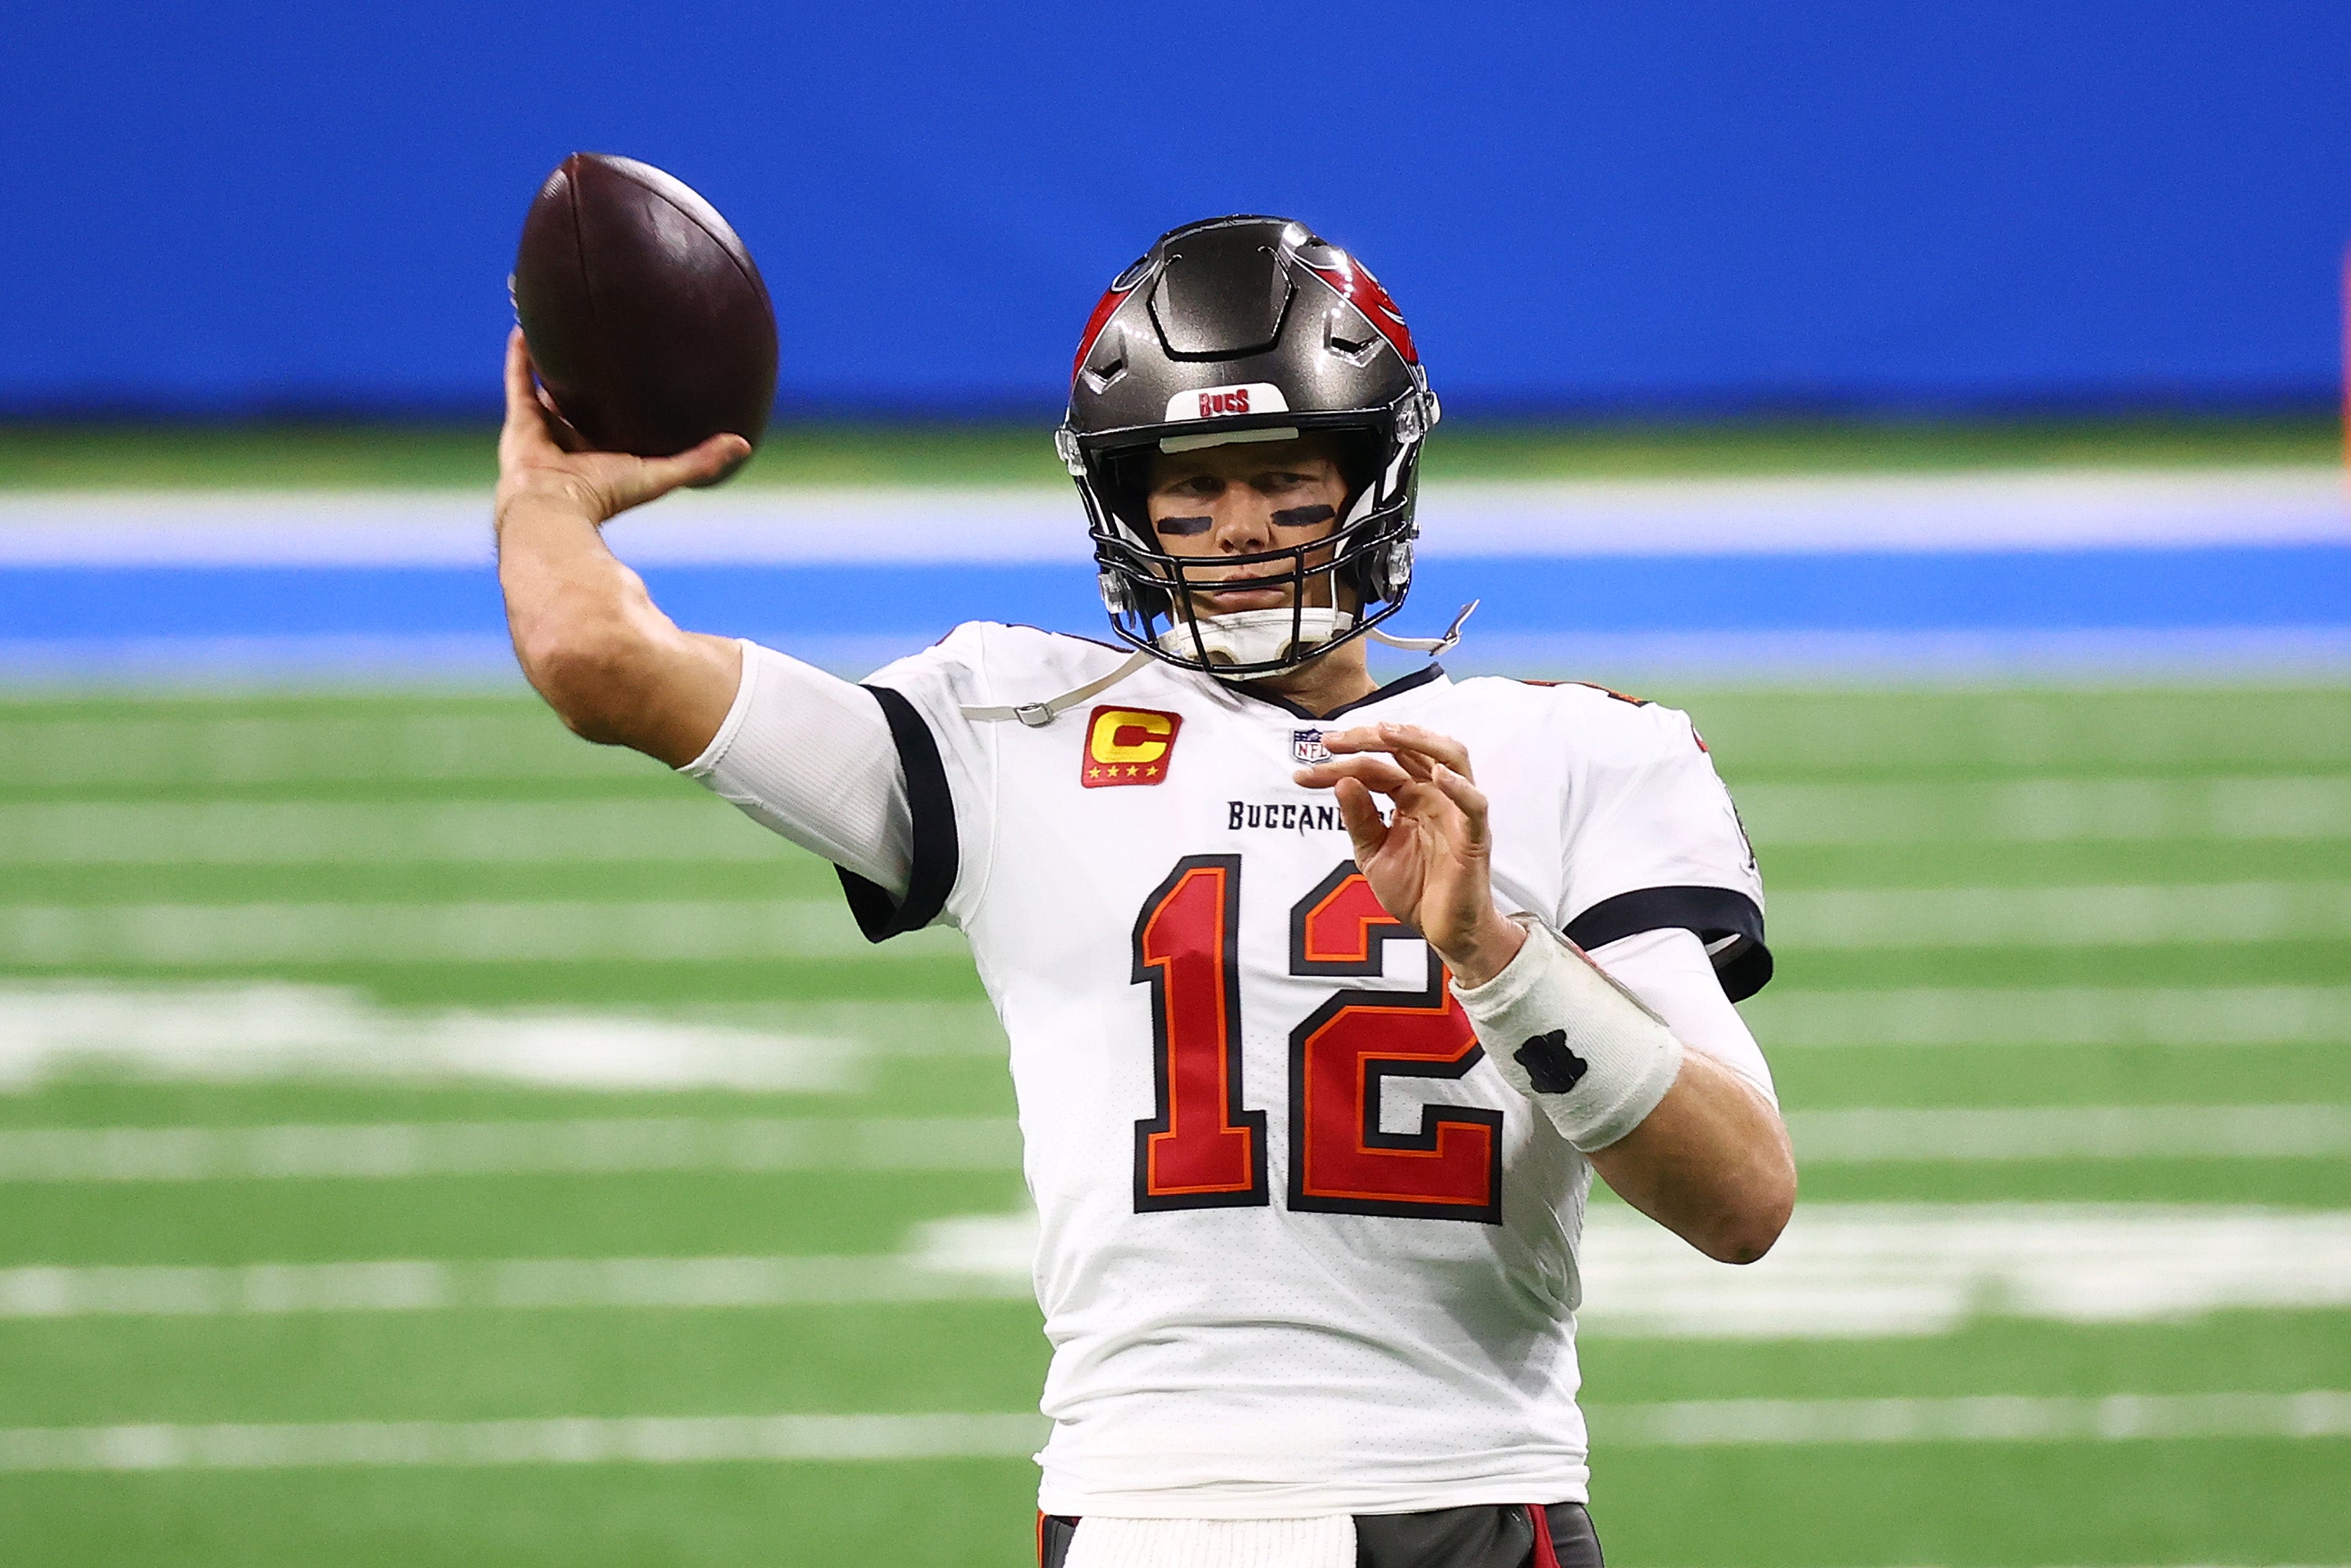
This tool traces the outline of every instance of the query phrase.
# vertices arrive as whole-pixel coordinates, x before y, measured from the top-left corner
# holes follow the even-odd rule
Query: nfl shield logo
[[[1292,749],[1294,758],[1301,763],[1315,763],[1330,760],[1332,755],[1323,745],[1321,731],[1317,729],[1293,730]]]

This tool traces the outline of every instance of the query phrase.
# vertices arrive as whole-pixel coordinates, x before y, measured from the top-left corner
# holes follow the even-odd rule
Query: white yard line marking
[[[0,1181],[141,1183],[262,1179],[406,1179],[433,1176],[591,1175],[722,1171],[754,1173],[811,1170],[1018,1170],[1021,1157],[1018,1123],[998,1118],[923,1118],[862,1120],[678,1117],[529,1122],[279,1124],[231,1128],[30,1129],[0,1133]]]
[[[674,1009],[669,1012],[388,1009],[357,989],[279,983],[172,986],[57,981],[0,984],[0,1091],[24,1090],[68,1073],[94,1071],[166,1081],[230,1082],[305,1077],[377,1082],[490,1081],[598,1091],[844,1092],[860,1086],[868,1060],[888,1055],[1003,1054],[1003,1033],[986,1003],[829,1003]]]
[[[0,864],[246,864],[599,862],[627,859],[757,861],[794,857],[799,853],[711,800],[682,799],[642,801],[85,802],[0,804]],[[1750,831],[1760,844],[2102,840],[2351,838],[2351,778],[2308,776],[2205,779],[2039,779],[2000,784],[1765,784],[1742,787],[1738,797]]]
[[[0,983],[0,1092],[27,1089],[67,1073],[97,1071],[169,1081],[233,1082],[299,1077],[412,1082],[487,1080],[591,1090],[845,1091],[863,1082],[862,1064],[876,1057],[914,1055],[1003,1056],[1008,1046],[993,1012],[984,1002],[835,1002],[677,1007],[656,1012],[391,1009],[355,988],[276,982],[173,984],[57,980]],[[1769,1049],[1901,1045],[2169,1045],[2351,1044],[2351,988],[1932,988],[1847,992],[1770,989],[1743,1009]]]
[[[2206,1438],[2336,1438],[2351,1437],[2351,1392],[2311,1391],[2289,1394],[2231,1393],[2087,1397],[1987,1396],[1937,1398],[1696,1401],[1591,1408],[1595,1448],[1621,1446],[1682,1447],[2167,1440]]]
[[[1769,1257],[1741,1270],[1716,1266],[1653,1223],[1608,1208],[1593,1215],[1581,1251],[1580,1330],[1593,1336],[1687,1339],[1870,1339],[1948,1334],[1984,1317],[2083,1323],[2186,1321],[2218,1311],[2351,1309],[2351,1214],[2184,1205],[1806,1205]],[[728,1310],[1030,1298],[1037,1222],[1027,1213],[967,1217],[919,1225],[899,1255],[421,1260],[225,1266],[36,1266],[0,1270],[0,1319],[523,1310]]]
[[[1789,1113],[1787,1120],[1799,1164],[1866,1164],[1918,1162],[2005,1163],[2041,1160],[2165,1160],[2334,1158],[2351,1154],[2351,1104],[2284,1104],[2281,1105],[2184,1105],[1915,1109],[1875,1108]]]
[[[2177,943],[2231,944],[2339,938],[2351,934],[2351,882],[2234,882],[2234,883],[1799,890],[1771,897],[1768,926],[1774,947],[1848,949],[2010,946],[2140,946]]]
[[[2351,837],[2351,779],[2325,775],[2203,779],[2042,779],[1997,783],[1750,784],[1736,791],[1741,815],[1758,844],[1844,844],[1898,842],[2332,839]]]
[[[1027,1458],[1043,1445],[1049,1425],[1037,1414],[785,1415],[737,1416],[587,1417],[472,1422],[353,1422],[276,1425],[135,1426],[0,1430],[0,1471],[132,1471],[432,1466],[467,1468],[537,1465],[864,1461],[984,1458]]]
[[[641,758],[580,743],[547,715],[519,704],[488,712],[400,713],[396,708],[361,715],[222,716],[208,704],[193,704],[184,716],[92,718],[10,718],[0,721],[0,784],[22,786],[130,785],[578,779],[643,779],[653,766]]]
[[[0,1089],[26,1089],[72,1071],[111,1071],[142,1078],[226,1082],[297,1077],[433,1082],[479,1080],[613,1092],[709,1089],[747,1092],[841,1092],[855,1086],[864,1049],[852,1040],[611,1012],[435,1010],[402,1011],[380,1007],[354,989],[279,984],[152,988],[60,983],[0,986]]]
[[[157,1425],[0,1429],[0,1472],[111,1472],[361,1468],[863,1461],[1028,1457],[1042,1445],[1049,1425],[1034,1413],[580,1417],[462,1422],[417,1421],[228,1425]],[[1614,1448],[2343,1437],[2351,1435],[2351,1393],[2310,1393],[1797,1401],[1744,1400],[1594,1406],[1589,1411],[1597,1443]]]
[[[787,1119],[676,1117],[459,1123],[273,1124],[239,1127],[22,1129],[0,1132],[0,1180],[123,1183],[259,1179],[404,1179],[433,1176],[549,1175],[664,1171],[776,1171],[831,1168],[1016,1170],[1021,1162],[1019,1124],[1009,1118]],[[2070,1106],[2005,1109],[1865,1109],[1793,1113],[1788,1117],[1800,1164],[1997,1163],[2061,1160],[2327,1159],[2351,1153],[2351,1105]]]
[[[1935,988],[1848,991],[1788,989],[1775,985],[1740,1007],[1768,1048],[1905,1045],[2128,1045],[2197,1046],[2351,1044],[2351,987]]]
[[[1867,1339],[1948,1334],[1987,1317],[2078,1323],[2183,1322],[2220,1311],[2351,1309],[2351,1213],[2210,1206],[2005,1204],[1992,1205],[1802,1204],[1787,1231],[1764,1260],[1736,1271],[1711,1263],[1658,1226],[1610,1209],[1596,1213],[1580,1253],[1583,1301],[1578,1324],[1593,1335],[1689,1339]]]
[[[803,853],[714,800],[685,797],[666,800],[618,801],[320,802],[183,802],[0,804],[0,864],[276,864],[460,862],[596,862],[628,860],[760,862],[801,858]]]
[[[886,962],[956,956],[968,950],[959,934],[939,926],[879,946],[865,943],[842,906],[828,900],[734,901],[62,905],[0,905],[0,964],[53,968],[103,964],[180,965],[325,962],[465,962],[637,959],[676,961],[809,957]],[[2351,935],[2351,883],[2331,882],[1991,888],[1797,890],[1772,898],[1770,917],[1774,945],[1792,949],[2032,945],[2064,946],[2334,939]]]
[[[772,901],[345,903],[95,905],[0,905],[0,964],[53,968],[103,964],[179,965],[402,962],[455,963],[629,959],[665,961],[803,958],[886,963],[964,954],[968,949],[958,933],[938,926],[881,945],[868,944],[839,901]]]
[[[0,1319],[56,1319],[99,1316],[230,1316],[499,1310],[696,1310],[863,1305],[969,1300],[1028,1301],[1033,1296],[1029,1276],[925,1267],[914,1260],[885,1256],[555,1259],[460,1262],[413,1260],[324,1264],[266,1264],[220,1268],[143,1266],[0,1269]]]

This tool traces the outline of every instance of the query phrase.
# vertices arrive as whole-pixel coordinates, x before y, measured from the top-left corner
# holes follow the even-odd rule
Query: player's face
[[[1345,482],[1326,442],[1311,434],[1280,442],[1235,444],[1154,457],[1147,499],[1148,514],[1159,549],[1170,555],[1203,559],[1244,556],[1313,543],[1336,532],[1347,497]],[[1196,591],[1191,596],[1196,613],[1214,616],[1241,611],[1288,608],[1294,591],[1288,563],[1266,562],[1187,574],[1234,585]],[[1309,605],[1331,604],[1331,579],[1326,572],[1307,579]]]

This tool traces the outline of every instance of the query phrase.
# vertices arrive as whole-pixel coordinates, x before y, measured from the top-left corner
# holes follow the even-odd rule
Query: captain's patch
[[[1178,714],[1104,705],[1094,708],[1089,716],[1081,774],[1081,786],[1088,789],[1158,784],[1165,779],[1182,717]]]

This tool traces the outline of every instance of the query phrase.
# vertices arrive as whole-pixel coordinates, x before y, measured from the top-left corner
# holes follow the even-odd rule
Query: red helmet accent
[[[1301,261],[1315,275],[1356,307],[1408,364],[1418,364],[1417,354],[1409,330],[1393,298],[1363,264],[1338,251],[1339,261],[1330,266]]]
[[[1103,295],[1093,309],[1085,326],[1072,362],[1071,376],[1073,385],[1093,346],[1109,319],[1132,291],[1132,287],[1124,289],[1113,288]]]

